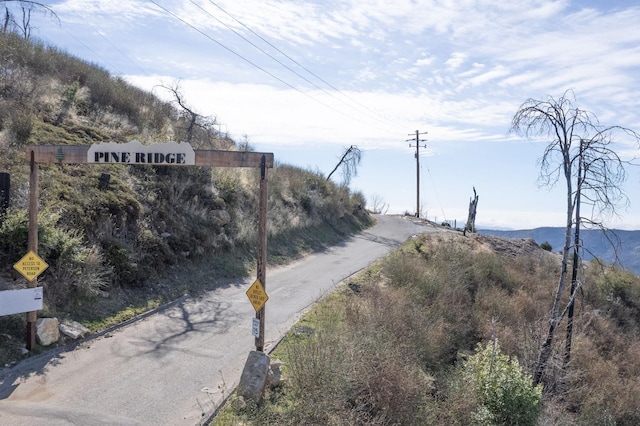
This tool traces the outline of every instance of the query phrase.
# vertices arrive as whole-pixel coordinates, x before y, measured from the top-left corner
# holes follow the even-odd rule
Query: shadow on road
[[[120,351],[113,350],[112,352],[115,356],[126,358],[150,355],[156,358],[163,358],[170,354],[178,352],[199,357],[211,357],[210,353],[201,352],[184,343],[195,334],[211,336],[224,333],[228,330],[230,325],[238,321],[238,315],[233,314],[230,303],[211,299],[207,300],[203,298],[194,299],[189,298],[162,312],[156,320],[157,325],[144,337],[139,338],[129,343],[137,349],[133,351],[124,349]]]
[[[362,239],[378,243],[393,248],[397,247],[405,242],[403,241],[391,238],[383,237],[367,232],[363,232],[354,237],[357,239]]]
[[[34,374],[38,376],[44,375],[52,368],[61,363],[64,358],[63,354],[71,352],[90,344],[93,340],[107,336],[111,333],[158,313],[167,312],[176,306],[183,306],[189,299],[189,295],[185,295],[176,300],[117,325],[77,341],[71,342],[65,345],[50,349],[40,354],[21,361],[13,366],[0,369],[0,400],[7,399],[15,391],[19,384],[15,384],[18,379],[27,377]]]

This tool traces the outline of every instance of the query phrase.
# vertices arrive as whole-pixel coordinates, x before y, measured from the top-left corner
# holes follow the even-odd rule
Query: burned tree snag
[[[467,222],[465,226],[465,231],[476,232],[475,225],[476,213],[479,196],[477,195],[475,187],[473,187],[474,196],[470,200],[468,218]]]

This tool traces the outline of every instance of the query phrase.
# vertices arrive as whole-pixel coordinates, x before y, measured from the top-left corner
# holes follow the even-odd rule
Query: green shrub
[[[0,225],[0,251],[4,252],[10,257],[17,261],[20,255],[26,253],[28,242],[28,217],[26,211],[22,209],[9,209],[5,214],[4,219]]]
[[[530,375],[523,371],[517,360],[501,353],[499,346],[497,342],[487,344],[484,348],[479,343],[474,355],[469,357],[464,363],[462,371],[463,379],[471,385],[475,392],[479,405],[474,417],[478,424],[485,425],[535,425],[541,410],[540,403],[542,392],[542,385],[533,386]]]
[[[600,309],[606,309],[611,317],[615,319],[619,327],[629,331],[640,330],[640,278],[632,272],[615,265],[604,265],[600,260],[594,259],[589,265],[589,270],[593,274],[592,281],[595,285],[588,286],[585,291],[588,300]]]
[[[33,117],[31,113],[24,111],[18,111],[14,113],[11,121],[10,128],[11,133],[14,137],[15,143],[18,146],[22,146],[26,144],[30,137],[34,128]]]
[[[102,242],[105,260],[107,264],[113,269],[115,281],[123,285],[128,286],[140,287],[144,284],[145,276],[145,272],[141,269],[136,261],[132,258],[131,251],[121,241],[116,238],[109,238]]]
[[[49,309],[55,310],[79,300],[83,300],[96,296],[100,290],[107,286],[110,270],[108,266],[103,265],[101,252],[96,247],[87,247],[80,232],[69,230],[59,225],[59,215],[43,211],[38,216],[38,254],[50,266],[43,275],[42,280],[46,289],[46,302]],[[14,263],[28,251],[28,215],[24,209],[19,210],[9,210],[0,228],[0,252],[4,252],[9,258],[7,263]]]
[[[552,247],[551,244],[546,241],[541,244],[540,243],[540,247],[544,250],[548,251],[552,251]]]

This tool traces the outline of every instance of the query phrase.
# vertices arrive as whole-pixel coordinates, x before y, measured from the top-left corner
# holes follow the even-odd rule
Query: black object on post
[[[5,172],[0,172],[0,216],[3,216],[6,211],[9,207],[10,203],[10,174]]]

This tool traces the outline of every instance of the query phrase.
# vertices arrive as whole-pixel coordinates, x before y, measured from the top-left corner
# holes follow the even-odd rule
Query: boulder
[[[219,227],[223,227],[229,223],[231,222],[231,217],[229,213],[225,210],[214,210],[212,211],[211,212],[211,219],[214,225]]]
[[[57,342],[60,336],[59,331],[59,322],[57,318],[38,318],[36,321],[36,337],[39,344],[43,346],[47,346]]]
[[[78,322],[70,320],[63,320],[59,327],[60,331],[63,335],[75,340],[83,337],[90,333],[90,330]]]
[[[262,352],[256,351],[251,351],[246,362],[240,379],[240,383],[238,387],[239,395],[246,400],[251,400],[257,402],[261,401],[267,381],[270,361],[269,356]]]

